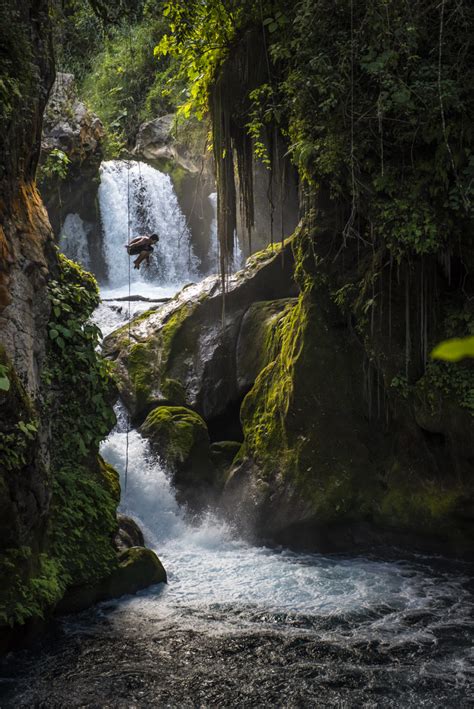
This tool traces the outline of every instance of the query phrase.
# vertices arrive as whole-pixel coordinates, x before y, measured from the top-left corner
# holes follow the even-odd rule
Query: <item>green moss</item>
[[[242,443],[237,441],[219,441],[211,444],[211,457],[217,467],[227,469],[235,460],[238,455],[242,445]]]
[[[250,269],[257,267],[262,263],[272,258],[277,254],[281,253],[282,247],[282,242],[274,242],[274,243],[259,251],[252,254],[247,260],[246,267]],[[287,239],[285,243],[288,243],[288,239]]]
[[[167,378],[162,381],[161,385],[161,389],[163,393],[164,398],[174,405],[178,405],[183,406],[186,402],[186,392],[181,382],[175,379]]]
[[[23,623],[29,618],[34,617],[43,618],[46,609],[53,607],[61,597],[65,587],[61,574],[61,568],[57,561],[46,554],[35,555],[30,546],[2,550],[0,558],[0,582],[1,586],[0,605],[0,625],[12,625],[16,623]]]
[[[466,494],[466,490],[459,487],[448,488],[432,481],[422,483],[416,487],[407,483],[393,481],[393,485],[382,499],[376,519],[385,525],[437,535],[460,536],[461,532],[459,524],[456,520],[456,513]]]
[[[154,357],[155,353],[149,343],[139,343],[131,346],[127,359],[127,368],[136,399],[136,404],[138,409],[146,408],[150,401],[152,389],[152,376]]]
[[[245,453],[250,455],[261,465],[264,472],[269,473],[277,465],[279,469],[290,467],[296,464],[297,450],[289,445],[286,429],[285,420],[293,394],[293,372],[295,363],[300,354],[306,325],[306,314],[303,295],[301,295],[296,305],[282,316],[276,328],[271,330],[267,344],[266,357],[270,362],[261,372],[257,378],[254,386],[244,400],[241,410],[241,417],[245,440]]]
[[[145,411],[152,405],[164,400],[179,404],[185,404],[185,392],[180,382],[173,377],[168,376],[168,371],[172,364],[172,352],[175,341],[181,331],[182,326],[197,306],[195,302],[182,304],[170,314],[158,332],[150,332],[145,342],[135,342],[129,346],[127,333],[123,343],[119,340],[122,336],[121,331],[115,332],[109,346],[114,350],[122,346],[124,351],[120,355],[115,369],[117,382],[119,390],[127,392],[135,414]],[[149,311],[145,317],[149,317],[153,311]],[[118,364],[123,364],[123,370]]]
[[[153,410],[147,417],[142,427],[143,434],[148,436],[160,449],[169,464],[173,466],[188,460],[198,447],[205,446],[209,447],[209,440],[206,423],[197,413],[184,407],[160,406]]]

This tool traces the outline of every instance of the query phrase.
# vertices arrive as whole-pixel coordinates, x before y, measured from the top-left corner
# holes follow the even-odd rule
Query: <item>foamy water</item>
[[[377,561],[364,558],[340,558],[253,546],[240,539],[227,524],[208,513],[199,521],[190,521],[176,501],[173,489],[160,461],[151,454],[147,443],[136,430],[129,433],[129,467],[126,490],[124,476],[126,433],[116,429],[102,446],[102,455],[120,471],[122,476],[122,511],[134,517],[143,529],[148,545],[156,550],[168,572],[169,584],[164,588],[151,589],[122,603],[117,613],[137,612],[157,618],[176,618],[181,623],[203,624],[217,633],[255,624],[292,624],[303,618],[306,625],[334,620],[340,625],[350,621],[352,627],[346,629],[347,641],[377,639],[391,647],[409,641],[423,644],[436,642],[435,628],[448,621],[444,614],[448,604],[451,623],[454,617],[457,623],[472,623],[470,594],[463,586],[463,579],[439,572],[427,573],[425,562]],[[409,619],[421,613],[430,615],[430,621],[423,627],[413,628]],[[340,636],[341,628],[336,626],[324,630],[324,637]],[[353,618],[360,618],[361,622],[354,626]],[[460,652],[463,665],[467,658]]]

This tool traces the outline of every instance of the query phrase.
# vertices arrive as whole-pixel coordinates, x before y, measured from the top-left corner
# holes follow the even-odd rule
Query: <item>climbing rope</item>
[[[127,254],[130,247],[131,226],[130,223],[130,175],[131,163],[128,159],[127,168]],[[124,492],[127,488],[129,460],[129,436],[131,428],[130,413],[127,407],[126,445],[125,458],[124,485]],[[130,254],[128,258],[128,346],[130,350],[131,338],[131,265]]]

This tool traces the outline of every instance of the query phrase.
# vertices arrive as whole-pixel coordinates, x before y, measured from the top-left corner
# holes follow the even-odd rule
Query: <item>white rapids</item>
[[[311,619],[321,620],[361,618],[355,639],[380,640],[391,646],[414,639],[414,632],[409,622],[411,615],[434,612],[438,624],[444,620],[437,617],[437,610],[454,591],[449,577],[431,577],[415,565],[406,562],[376,561],[365,558],[349,559],[254,546],[240,539],[229,526],[209,512],[198,521],[190,521],[177,503],[170,481],[159,460],[152,456],[147,443],[136,430],[129,433],[129,464],[127,486],[125,490],[123,475],[125,460],[126,434],[119,423],[102,446],[102,456],[122,473],[122,511],[136,519],[144,531],[147,544],[156,550],[168,573],[169,585],[152,588],[122,603],[117,613],[135,611],[155,617],[178,619],[181,626],[187,622],[211,624],[214,632],[235,630],[256,622],[267,624],[293,624],[303,617],[311,626]],[[463,606],[469,594],[456,588],[456,600],[450,611],[459,618],[468,612]],[[430,625],[416,631],[416,642],[429,644],[435,641]],[[325,633],[329,638],[335,631],[326,629]]]

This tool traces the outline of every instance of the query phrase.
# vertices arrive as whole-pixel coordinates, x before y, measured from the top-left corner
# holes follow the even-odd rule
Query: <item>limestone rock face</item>
[[[0,391],[0,505],[1,509],[0,560],[0,636],[11,589],[12,567],[8,568],[8,549],[18,551],[13,568],[27,580],[35,574],[45,534],[45,523],[51,496],[48,478],[48,422],[38,420],[38,402],[41,386],[41,374],[45,358],[46,328],[50,307],[47,295],[47,281],[55,271],[51,228],[34,183],[35,170],[39,152],[42,114],[54,76],[54,69],[50,46],[49,4],[45,1],[16,3],[12,1],[0,4],[0,43],[9,62],[0,62],[1,109],[0,116],[0,370],[9,383],[9,389]],[[29,546],[31,554],[20,552]]]
[[[130,342],[128,338],[128,327],[119,329],[105,339],[104,353],[114,360],[116,377],[120,394],[136,420],[140,423],[151,409],[161,404],[183,404],[195,410],[208,422],[223,415],[229,406],[241,399],[248,381],[238,381],[236,359],[237,345],[243,317],[251,305],[257,301],[265,301],[294,293],[291,250],[286,246],[284,262],[278,251],[270,248],[250,258],[245,269],[229,278],[228,289],[223,300],[218,277],[210,277],[199,284],[186,287],[171,301],[138,317],[132,324]]]
[[[174,131],[177,119],[175,114],[168,114],[156,118],[141,125],[138,133],[136,145],[134,149],[135,154],[146,159],[155,161],[164,160],[171,160],[190,173],[198,173],[201,169],[198,155],[194,155],[190,148],[175,138]]]
[[[56,147],[66,153],[71,161],[80,165],[91,159],[101,159],[101,142],[105,134],[104,128],[99,118],[94,114],[78,99],[74,76],[71,74],[58,72],[54,83],[45,112],[43,125],[42,150],[47,153]]]
[[[88,109],[78,98],[74,75],[65,73],[58,73],[45,111],[41,147],[41,162],[38,174],[40,179],[39,186],[56,238],[59,238],[61,230],[68,216],[75,221],[81,220],[88,236],[89,250],[93,255],[97,273],[105,272],[100,244],[100,216],[98,211],[97,194],[99,183],[99,168],[103,156],[102,145],[105,134],[103,125],[98,117]],[[52,158],[51,154],[53,150],[59,150],[65,153],[70,162],[64,168],[65,175],[45,173],[45,168]]]

